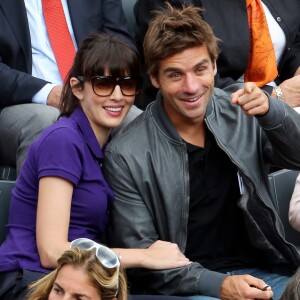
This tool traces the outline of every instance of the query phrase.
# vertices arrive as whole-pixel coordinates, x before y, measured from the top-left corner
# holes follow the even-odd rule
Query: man
[[[108,146],[105,152],[104,173],[115,193],[115,201],[111,212],[112,222],[110,236],[113,246],[120,247],[146,248],[158,239],[177,243],[182,252],[193,262],[187,267],[161,271],[133,270],[132,284],[136,292],[186,295],[201,295],[194,299],[212,299],[210,297],[233,300],[248,299],[278,299],[283,291],[290,274],[300,265],[300,258],[295,247],[285,241],[281,222],[268,192],[267,181],[268,166],[272,164],[287,168],[300,168],[300,119],[298,114],[282,101],[272,98],[250,81],[231,95],[214,87],[214,76],[217,72],[216,61],[218,55],[217,40],[208,24],[199,17],[199,8],[188,7],[178,11],[170,6],[152,20],[145,38],[144,49],[145,58],[152,84],[160,89],[157,99],[116,138]]]
[[[58,109],[61,95],[63,79],[60,74],[49,38],[43,12],[42,0],[27,1],[7,0],[0,0],[0,82],[0,108],[2,108],[0,115],[0,161],[2,165],[16,166],[18,172],[26,155],[28,147],[43,129],[55,121],[59,113]],[[78,2],[74,1],[62,0],[63,9],[70,34],[76,51],[81,41],[90,33],[98,31],[120,36],[129,43],[133,44],[127,28],[125,16],[122,7],[121,0],[90,0]],[[132,112],[137,114],[134,108]]]
[[[244,81],[244,76],[247,66],[251,42],[249,26],[247,14],[247,0],[229,0],[225,1],[213,0],[168,0],[173,6],[181,8],[183,4],[192,4],[203,9],[202,15],[205,21],[207,21],[213,29],[216,36],[221,40],[219,44],[221,51],[217,61],[218,73],[217,71],[215,86],[220,88],[224,88],[238,81]],[[300,20],[298,12],[300,11],[300,2],[296,0],[256,0],[256,2],[261,2],[267,21],[275,52],[279,76],[267,83],[262,88],[274,97],[280,94],[280,89],[282,90],[282,96],[285,101],[293,107],[300,107]],[[148,23],[153,16],[153,11],[160,10],[164,7],[166,1],[156,0],[137,0],[135,5],[136,27],[136,41],[139,49],[142,48],[143,39],[148,27]],[[147,102],[155,100],[156,90],[148,83],[146,93],[148,98]],[[273,89],[276,85],[281,88]]]

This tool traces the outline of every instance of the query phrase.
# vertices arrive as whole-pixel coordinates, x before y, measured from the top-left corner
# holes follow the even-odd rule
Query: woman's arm
[[[42,266],[46,268],[55,268],[57,260],[65,250],[69,249],[70,245],[68,241],[68,233],[70,218],[71,204],[73,189],[73,184],[67,180],[57,177],[42,177],[39,182],[39,189],[38,200],[37,215],[36,232],[37,246]]]
[[[113,249],[119,257],[123,266],[126,268],[136,268],[161,269],[168,269],[186,266],[191,262],[187,259],[177,246],[177,244],[158,240],[146,249],[127,249],[115,248]]]
[[[37,246],[42,266],[46,268],[55,268],[57,260],[65,250],[69,249],[70,243],[68,240],[68,231],[70,219],[71,202],[73,190],[73,184],[66,180],[58,177],[44,177],[40,179],[39,186],[36,232],[37,238]],[[151,246],[146,249],[123,249],[119,248],[113,249],[120,258],[122,263],[125,268],[134,268],[167,269],[185,266],[190,263],[188,259],[181,252],[176,244],[163,241],[156,241]]]
[[[295,186],[290,203],[289,212],[289,221],[292,226],[295,230],[300,231],[300,175],[298,175]]]

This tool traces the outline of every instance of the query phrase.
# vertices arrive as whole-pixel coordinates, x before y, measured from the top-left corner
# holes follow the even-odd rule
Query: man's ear
[[[73,94],[80,100],[83,100],[83,94],[82,85],[81,85],[79,80],[77,78],[73,77],[71,77],[70,81],[70,85],[72,89]]]
[[[155,76],[151,74],[149,74],[150,79],[152,84],[155,88],[159,89],[160,87],[159,81],[157,80],[157,76]]]
[[[214,77],[217,73],[217,68],[216,59],[213,64],[214,70]]]

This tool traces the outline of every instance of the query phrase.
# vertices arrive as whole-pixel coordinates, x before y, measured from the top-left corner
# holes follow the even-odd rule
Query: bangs
[[[140,75],[140,63],[136,54],[133,49],[130,48],[121,41],[113,39],[109,41],[103,41],[86,53],[85,65],[83,67],[83,76],[90,77],[98,75],[107,75],[118,77],[126,77],[124,76],[139,77]],[[108,74],[104,73],[108,71]]]

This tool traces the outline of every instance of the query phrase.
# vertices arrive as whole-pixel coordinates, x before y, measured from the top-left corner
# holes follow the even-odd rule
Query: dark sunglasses
[[[113,92],[117,84],[118,86],[119,84],[122,94],[125,96],[133,96],[139,93],[141,86],[142,81],[141,78],[133,78],[129,76],[121,78],[117,78],[110,76],[95,76],[88,78],[82,76],[78,76],[78,80],[82,82],[86,81],[90,81],[91,82],[94,93],[99,96],[110,96]]]

